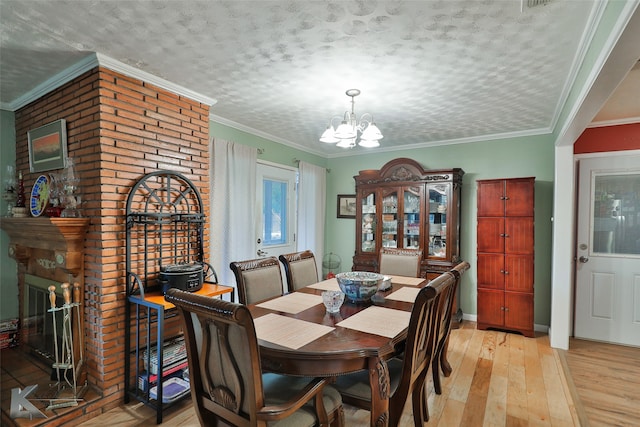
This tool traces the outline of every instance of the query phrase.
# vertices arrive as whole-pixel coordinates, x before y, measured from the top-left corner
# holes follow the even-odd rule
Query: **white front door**
[[[577,243],[575,324],[574,333],[575,337],[628,345],[640,346],[640,156],[636,155],[616,156],[583,159],[579,162]]]
[[[256,238],[256,258],[261,258],[273,256],[277,257],[281,254],[296,252],[296,245],[295,234],[297,218],[296,211],[296,183],[297,173],[295,169],[274,164],[258,163],[257,168],[257,175],[256,200],[258,216],[257,230],[259,234]]]

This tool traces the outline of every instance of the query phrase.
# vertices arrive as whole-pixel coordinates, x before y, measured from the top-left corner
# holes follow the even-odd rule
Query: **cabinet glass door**
[[[421,233],[420,220],[420,203],[421,199],[420,195],[414,194],[406,190],[404,194],[403,213],[404,217],[403,228],[403,248],[414,249],[420,249]]]
[[[362,252],[375,252],[376,248],[375,239],[376,241],[376,206],[375,193],[371,192],[361,198],[362,218],[362,234],[361,248]]]
[[[385,194],[382,199],[382,206],[383,210],[382,217],[382,246],[387,247],[394,248],[398,247],[398,193],[395,191],[391,193]]]
[[[428,255],[431,257],[445,258],[447,253],[446,247],[447,241],[447,217],[449,184],[427,184],[429,198],[428,202],[429,222],[429,240]]]

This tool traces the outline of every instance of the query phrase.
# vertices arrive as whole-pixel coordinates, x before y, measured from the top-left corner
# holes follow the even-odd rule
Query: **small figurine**
[[[365,232],[369,232],[372,230],[373,226],[374,216],[370,214],[366,214],[368,215],[365,215],[363,219],[364,219],[363,230],[364,228]]]

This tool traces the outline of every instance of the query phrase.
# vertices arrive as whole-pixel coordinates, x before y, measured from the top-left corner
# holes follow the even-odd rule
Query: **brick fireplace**
[[[53,285],[57,296],[56,306],[61,307],[63,302],[62,282],[77,286],[77,303],[82,314],[84,303],[79,296],[84,295],[84,242],[89,223],[89,218],[2,218],[2,228],[10,237],[9,255],[18,262],[18,271],[19,319],[21,327],[20,338],[24,350],[39,357],[46,364],[50,365],[56,360],[55,345],[60,345],[62,329],[62,315],[58,316],[55,328],[53,315],[49,310],[51,302],[48,288]],[[78,318],[72,318],[71,326],[74,342],[81,344],[84,333],[83,317]],[[79,381],[83,383],[86,378],[85,370],[82,366],[79,373]],[[74,350],[76,360],[80,360],[80,348]],[[57,343],[53,342],[56,334]]]
[[[80,180],[79,190],[83,203],[80,207],[86,226],[82,241],[83,262],[73,274],[73,280],[82,280],[83,320],[87,382],[102,398],[69,424],[77,424],[123,403],[124,359],[124,329],[129,323],[125,317],[125,202],[130,189],[139,178],[154,170],[170,170],[183,174],[197,186],[202,198],[205,216],[209,214],[209,105],[100,65],[82,74],[15,112],[16,136],[16,170],[24,173],[25,188],[30,189],[40,173],[29,173],[27,131],[60,119],[67,120],[68,155],[74,159]],[[47,218],[22,218],[27,224],[19,225],[28,230],[36,222],[55,221]],[[208,252],[208,230],[204,234],[205,260]],[[62,273],[57,282],[69,282],[68,273]],[[2,228],[15,226],[9,221],[2,219]],[[40,235],[33,233],[31,239],[41,240]],[[16,260],[21,256],[21,249],[16,248]],[[67,256],[66,262],[71,262],[74,256]]]

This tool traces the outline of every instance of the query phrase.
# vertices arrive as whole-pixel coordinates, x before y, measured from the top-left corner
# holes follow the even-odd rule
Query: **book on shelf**
[[[188,364],[187,360],[183,360],[182,362],[178,362],[172,365],[168,366],[163,369],[163,378],[171,377],[175,375],[182,376],[184,370],[188,368]],[[157,374],[148,373],[147,371],[143,371],[138,378],[138,388],[143,391],[147,391],[149,384],[153,384],[157,382],[158,378]]]
[[[163,357],[163,366],[170,366],[178,362],[186,359],[186,348],[184,340],[184,337],[178,337],[173,339],[168,340],[163,343],[162,357]],[[145,349],[143,353],[143,359],[144,369],[153,374],[158,374],[158,360],[156,347],[154,346],[149,349]]]

